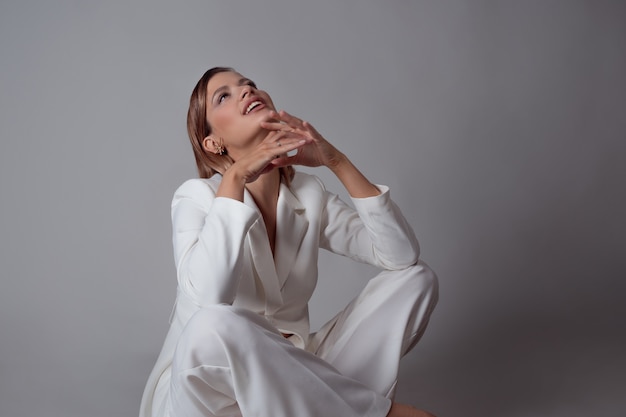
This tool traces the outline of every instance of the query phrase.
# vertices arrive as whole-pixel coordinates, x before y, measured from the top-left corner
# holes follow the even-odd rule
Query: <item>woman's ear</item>
[[[218,155],[222,155],[226,152],[223,146],[223,141],[220,139],[219,141],[215,139],[210,135],[203,139],[202,145],[204,150]]]

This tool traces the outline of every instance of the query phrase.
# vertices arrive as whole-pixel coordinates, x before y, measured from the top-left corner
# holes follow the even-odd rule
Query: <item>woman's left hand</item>
[[[299,165],[311,167],[326,166],[332,169],[341,163],[346,157],[332,145],[307,122],[291,115],[282,109],[280,112],[272,112],[266,121],[261,122],[261,127],[268,130],[292,132],[300,136],[308,142],[305,145],[298,149],[296,154],[289,156],[287,154],[273,160],[272,164],[276,166]]]

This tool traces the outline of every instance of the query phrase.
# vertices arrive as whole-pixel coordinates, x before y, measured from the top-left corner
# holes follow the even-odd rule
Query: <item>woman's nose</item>
[[[243,86],[241,91],[240,94],[240,99],[244,99],[249,95],[250,95],[252,91],[252,87],[248,85],[244,86]]]

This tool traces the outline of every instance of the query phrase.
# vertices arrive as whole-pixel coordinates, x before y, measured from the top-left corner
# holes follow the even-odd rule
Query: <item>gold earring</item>
[[[226,150],[224,146],[223,145],[223,138],[220,137],[219,139],[219,143],[216,143],[215,146],[215,150],[218,155],[224,155],[226,152]]]

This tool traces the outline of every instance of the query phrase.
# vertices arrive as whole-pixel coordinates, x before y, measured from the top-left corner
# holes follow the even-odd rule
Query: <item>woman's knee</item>
[[[422,261],[419,261],[418,263],[402,270],[389,272],[396,277],[393,278],[398,282],[399,290],[407,294],[435,296],[435,300],[438,294],[438,277],[430,267]]]
[[[411,271],[414,276],[414,280],[419,287],[431,293],[438,294],[438,278],[434,271],[425,263],[421,260],[419,263],[411,267]]]

